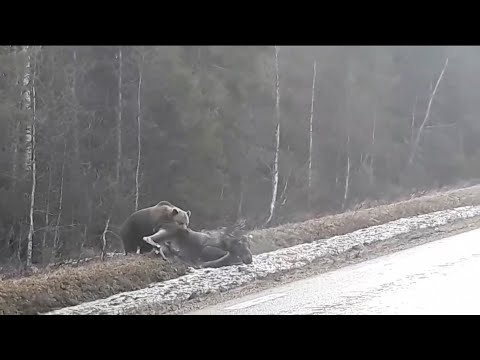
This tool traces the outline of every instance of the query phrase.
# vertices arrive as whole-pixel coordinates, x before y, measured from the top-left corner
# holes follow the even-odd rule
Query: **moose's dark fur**
[[[241,229],[245,223],[240,223],[228,228],[220,230],[207,232],[200,232],[189,229],[161,229],[154,234],[143,238],[143,240],[161,251],[162,247],[158,242],[162,242],[166,248],[167,252],[193,267],[200,268],[204,268],[209,267],[213,268],[241,264],[250,264],[252,261],[252,254],[250,248],[248,236]]]

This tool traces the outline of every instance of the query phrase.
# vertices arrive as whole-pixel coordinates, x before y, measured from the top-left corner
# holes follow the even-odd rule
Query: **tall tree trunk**
[[[411,131],[410,144],[412,147],[414,143],[415,125],[415,116],[416,108],[418,100],[418,96],[416,96],[415,99],[415,101],[412,112],[411,127]]]
[[[13,131],[12,140],[13,138],[12,147],[12,161],[11,168],[12,186],[12,190],[15,194],[18,175],[18,154],[20,146],[19,141],[21,134],[21,121],[17,120],[13,127]],[[15,87],[16,86],[22,89],[20,93],[20,97],[23,98],[23,86],[22,88],[23,81],[22,76],[16,71]],[[15,64],[18,60],[18,50],[15,45],[12,49]]]
[[[59,206],[55,231],[53,249],[54,253],[54,257],[56,257],[56,253],[58,249],[59,239],[60,241],[59,234],[59,229],[62,212],[63,205],[63,201],[64,179],[65,160],[66,156],[66,141],[64,145],[64,150],[62,166],[61,175],[61,182],[60,191],[59,202]]]
[[[32,178],[31,195],[30,200],[30,224],[28,236],[27,251],[27,266],[29,269],[32,265],[33,244],[34,222],[34,208],[35,204],[36,182],[36,114],[36,90],[35,85],[36,69],[37,65],[34,59],[33,66],[33,71],[31,80],[32,84],[31,88],[32,102],[32,119],[30,129],[30,143],[31,141],[30,149],[30,153],[31,157],[30,162]]]
[[[78,103],[76,93],[77,68],[77,53],[75,49],[73,52],[73,62],[74,68],[71,81],[71,91],[72,99],[74,104],[72,117],[73,119],[73,137],[74,143],[73,143],[75,162],[77,163],[74,165],[78,166],[79,162],[80,155],[79,135],[78,136],[79,131],[78,128],[79,124],[78,119]]]
[[[48,166],[49,177],[48,180],[48,185],[46,197],[45,212],[45,230],[43,234],[42,245],[42,257],[45,261],[46,257],[45,254],[47,239],[47,235],[49,234],[49,225],[50,199],[51,186],[52,178],[52,171],[51,167],[52,165],[52,161]]]
[[[138,150],[137,157],[137,161],[135,181],[136,188],[135,197],[135,211],[139,210],[138,209],[139,203],[139,186],[140,188],[139,181],[140,174],[141,154],[141,93],[143,70],[144,56],[142,53],[141,62],[139,69],[139,75],[137,95],[137,144]]]
[[[342,210],[344,210],[346,206],[349,193],[350,173],[350,165],[351,167],[350,161],[349,148],[350,136],[348,136],[347,141],[347,166],[346,173],[344,190],[344,194],[342,206]]]
[[[372,138],[372,150],[370,156],[369,182],[372,186],[374,182],[374,162],[376,154],[375,147],[376,125],[377,111],[375,108],[373,116]]]
[[[23,86],[24,90],[23,95],[23,109],[27,112],[32,110],[32,94],[33,86],[31,85],[32,75],[32,59],[31,50],[29,46],[24,46],[23,51],[27,59],[27,61],[23,78]],[[25,171],[30,172],[32,171],[32,122],[28,123],[25,130],[25,150],[24,167]]]
[[[73,71],[71,75],[70,89],[72,100],[72,123],[73,151],[73,164],[70,166],[73,183],[72,185],[84,189],[84,178],[82,175],[80,153],[80,142],[79,135],[80,129],[79,114],[79,108],[80,104],[77,97],[76,91],[78,74],[77,52],[74,48],[72,56],[73,64]],[[72,204],[71,212],[72,225],[76,216],[76,212],[83,207],[76,202]],[[72,226],[72,236],[74,232],[75,227]]]
[[[352,124],[352,99],[353,75],[352,68],[351,59],[349,59],[347,64],[348,70],[346,92],[346,99],[345,103],[346,111],[346,127],[347,137],[346,146],[347,166],[345,180],[343,201],[342,202],[342,211],[345,209],[347,202],[349,194],[350,178],[350,169],[351,165],[350,156],[350,127]]]
[[[101,255],[101,259],[103,262],[105,258],[107,245],[106,234],[108,231],[108,229],[110,221],[110,215],[106,223],[104,230],[102,234],[102,246]]]
[[[244,180],[243,176],[240,176],[239,187],[239,198],[237,210],[237,219],[238,221],[241,217],[242,218],[243,209],[244,195]]]
[[[431,92],[427,109],[424,120],[423,121],[417,133],[417,135],[414,143],[413,144],[410,157],[408,162],[409,166],[413,161],[415,154],[417,148],[424,128],[428,120],[432,104],[434,98],[441,80],[448,64],[448,58],[447,58],[440,74],[435,85],[435,86]]]
[[[17,185],[20,177],[21,165],[21,160],[19,154],[22,147],[24,123],[21,117],[14,122],[12,132],[12,151],[11,174],[11,192],[16,195],[17,191]],[[24,87],[24,74],[29,71],[28,66],[24,66],[23,71],[15,70],[15,87],[19,89],[20,102],[18,103],[20,111],[24,111],[25,108],[29,106],[29,104],[25,104],[24,94],[26,89]],[[15,230],[18,221],[17,216],[14,215],[11,221],[9,243],[18,245],[18,249],[20,249],[22,241],[21,234]],[[13,52],[14,62],[16,65],[19,61],[19,55],[25,50],[24,47],[16,46],[12,46],[11,51]],[[20,252],[17,252],[18,258],[20,261]]]
[[[117,191],[119,190],[120,182],[120,173],[122,157],[122,134],[121,130],[122,120],[122,83],[123,71],[122,67],[123,63],[122,56],[122,49],[120,45],[118,53],[118,64],[119,68],[118,75],[118,101],[117,124],[116,128],[117,136],[117,156],[116,173],[116,177]]]
[[[279,92],[279,73],[278,54],[279,50],[277,46],[275,46],[275,60],[276,80],[275,84],[276,88],[276,117],[275,140],[275,151],[274,162],[272,172],[272,197],[270,207],[270,212],[265,224],[269,224],[272,219],[274,214],[277,194],[278,188],[278,165],[280,142],[280,114],[279,103],[280,99]]]
[[[313,70],[312,92],[311,103],[310,119],[309,138],[309,150],[308,173],[308,190],[309,194],[308,199],[310,199],[311,190],[312,184],[312,163],[313,141],[313,121],[315,92],[316,70],[316,61],[314,61]]]

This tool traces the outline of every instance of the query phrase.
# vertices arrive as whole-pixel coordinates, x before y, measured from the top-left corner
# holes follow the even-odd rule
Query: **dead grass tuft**
[[[118,293],[140,289],[152,283],[164,281],[184,275],[186,270],[185,265],[166,263],[157,257],[132,255],[127,257],[117,257],[105,262],[93,261],[77,267],[65,267],[54,270],[42,270],[28,277],[0,281],[0,314],[35,314],[108,297]],[[433,193],[420,197],[389,204],[309,220],[299,223],[291,223],[272,228],[253,231],[252,252],[257,254],[333,236],[345,234],[360,229],[403,218],[464,206],[480,204],[480,186],[474,186],[469,188],[453,190],[442,193]]]
[[[119,259],[113,259],[106,263],[98,262],[75,268],[69,267],[59,269],[55,271],[33,275],[25,278],[4,280],[0,282],[0,314],[35,314],[108,297],[121,292],[137,290],[146,287],[151,283],[165,281],[185,274],[186,267],[179,264],[169,264],[157,257],[133,255]]]
[[[427,195],[394,203],[327,216],[313,219],[298,223],[289,223],[273,228],[252,231],[253,239],[251,248],[254,254],[262,253],[334,236],[341,235],[371,226],[377,225],[407,217],[415,216],[462,206],[480,205],[480,186],[474,186],[469,188],[452,190],[442,193],[431,193]]]

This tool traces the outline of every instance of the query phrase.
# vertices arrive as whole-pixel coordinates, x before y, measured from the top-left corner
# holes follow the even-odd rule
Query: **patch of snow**
[[[257,279],[305,266],[317,259],[329,255],[336,255],[347,251],[353,248],[382,241],[420,229],[438,227],[454,221],[471,218],[480,215],[480,206],[467,206],[398,220],[358,230],[348,234],[332,237],[253,256],[253,264],[232,266],[214,269],[202,269],[194,270],[183,276],[163,282],[151,284],[147,288],[129,292],[120,293],[104,299],[83,303],[78,305],[49,312],[45,315],[116,315],[137,313],[143,309],[149,309],[169,304],[177,304],[199,295],[221,292],[248,284]]]

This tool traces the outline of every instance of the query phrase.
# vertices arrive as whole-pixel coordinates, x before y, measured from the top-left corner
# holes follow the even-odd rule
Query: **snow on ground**
[[[321,257],[342,253],[356,247],[360,248],[365,244],[369,244],[384,240],[424,228],[434,228],[458,220],[467,219],[480,215],[480,206],[467,206],[454,209],[441,211],[409,218],[405,218],[380,225],[370,227],[347,234],[298,245],[254,256],[252,264],[225,267],[216,269],[200,269],[175,279],[153,284],[146,288],[139,290],[117,294],[111,297],[53,311],[46,313],[48,315],[113,315],[139,313],[143,309],[150,310],[174,303],[180,303],[196,296],[211,293],[221,292],[247,284],[270,275],[302,267]]]

